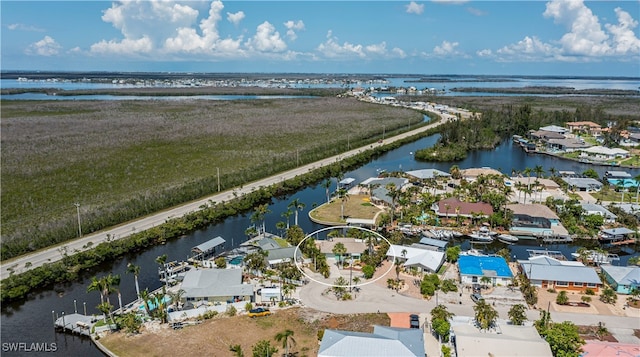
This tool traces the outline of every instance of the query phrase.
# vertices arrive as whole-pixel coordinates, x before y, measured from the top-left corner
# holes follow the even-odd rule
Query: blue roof
[[[482,276],[513,277],[513,275],[506,261],[503,257],[495,256],[481,256],[465,255],[459,257],[458,262],[460,274],[465,275]]]

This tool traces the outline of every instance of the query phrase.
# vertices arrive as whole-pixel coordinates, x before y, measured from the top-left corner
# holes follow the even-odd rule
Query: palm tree
[[[112,277],[111,273],[108,277],[110,280],[110,285],[114,287],[113,288],[117,294],[118,298],[120,312],[122,313],[123,311],[122,304],[122,300],[121,293],[119,287],[121,280],[120,276],[118,275],[113,275]]]
[[[296,343],[295,339],[293,337],[294,333],[295,332],[289,329],[286,329],[285,331],[278,333],[275,337],[276,341],[281,342],[282,342],[282,345],[285,350],[285,354],[284,355],[285,357],[289,357],[289,344],[295,345]]]
[[[289,203],[288,208],[292,208],[294,211],[294,225],[298,226],[298,210],[302,211],[305,207],[305,204],[302,202],[297,198],[295,199]]]
[[[151,310],[150,312],[149,302],[152,297],[152,295],[149,291],[148,288],[145,288],[145,290],[141,291],[140,295],[140,299],[142,300],[145,310],[148,316],[151,316]]]
[[[166,265],[168,257],[167,254],[163,254],[163,255],[158,256],[155,261],[161,267],[163,275],[163,277],[165,281],[165,285],[168,285],[168,281],[167,270],[166,271],[167,266]]]
[[[168,293],[172,301],[175,305],[178,310],[180,310],[181,302],[180,302],[183,296],[186,292],[184,289],[180,289],[176,291],[171,291]]]
[[[128,273],[132,273],[134,276],[135,285],[137,297],[140,298],[140,290],[139,286],[138,277],[139,276],[141,267],[133,264],[134,263],[128,263],[126,272]]]
[[[339,263],[341,263],[342,257],[347,251],[347,250],[343,243],[341,242],[339,242],[335,244],[332,250],[332,251],[334,254],[339,256]]]
[[[254,212],[251,217],[251,221],[254,222],[262,222],[262,233],[266,233],[265,222],[265,218],[267,214],[271,212],[268,208],[268,204],[263,204],[254,208]]]
[[[486,330],[493,326],[498,317],[498,312],[490,305],[483,300],[479,300],[473,308],[475,312],[475,319],[479,326],[482,330]]]
[[[527,319],[526,311],[526,307],[522,304],[517,304],[512,306],[510,310],[508,312],[508,316],[510,320],[513,325],[523,325],[524,323]]]
[[[636,204],[638,204],[638,200],[640,191],[640,175],[638,175],[634,177],[634,180],[637,186],[636,189]]]
[[[327,179],[320,185],[325,188],[325,190],[327,202],[328,204],[330,201],[330,194],[331,180]]]
[[[293,213],[294,212],[290,210],[292,209],[287,209],[287,210],[281,213],[281,216],[285,218],[286,218],[286,229],[288,230],[290,227],[290,222],[289,218]]]
[[[395,204],[397,199],[399,195],[399,191],[396,186],[395,183],[391,182],[393,183],[388,183],[385,187],[387,191],[387,195],[391,198],[391,220],[393,226],[395,208],[396,208]]]
[[[102,293],[102,284],[101,280],[94,276],[90,284],[87,288],[87,293],[94,291],[97,291],[100,295],[101,304],[104,303],[104,297]]]
[[[543,174],[545,171],[542,166],[538,165],[536,165],[533,169],[533,171],[536,175],[537,178],[541,178]]]
[[[342,188],[339,188],[336,192],[337,196],[340,198],[341,202],[341,220],[344,220],[344,203],[348,200],[349,196],[349,195],[346,189]]]

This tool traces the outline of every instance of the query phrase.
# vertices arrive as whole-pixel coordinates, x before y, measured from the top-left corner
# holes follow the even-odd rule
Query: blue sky
[[[3,70],[231,72],[375,73],[616,76],[640,76],[640,44],[639,33],[640,1],[592,1],[570,0],[532,1],[226,1],[41,1],[11,1],[1,0],[1,65]]]

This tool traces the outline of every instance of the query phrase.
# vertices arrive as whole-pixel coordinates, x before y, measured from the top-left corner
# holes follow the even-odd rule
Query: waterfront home
[[[404,172],[410,177],[419,180],[425,180],[436,179],[440,177],[444,177],[447,178],[451,176],[449,173],[435,169],[422,169],[420,170],[415,170]]]
[[[551,126],[540,127],[539,130],[544,131],[556,132],[565,135],[563,134],[567,134],[569,130],[566,128],[554,125],[549,125]]]
[[[578,177],[562,177],[562,180],[567,183],[570,190],[588,192],[599,192],[603,186],[602,182],[592,178]]]
[[[441,251],[445,251],[446,247],[447,246],[449,242],[445,240],[431,238],[427,237],[423,237],[419,242],[420,245],[424,246],[424,248],[434,250]]]
[[[214,238],[196,246],[191,249],[193,254],[192,259],[195,260],[204,260],[209,258],[216,254],[218,248],[223,246],[226,241],[220,235]]]
[[[400,190],[410,182],[407,178],[403,178],[389,177],[381,178],[373,177],[375,178],[370,178],[362,182],[361,185],[368,186],[371,188],[371,199],[372,203],[378,203],[387,205],[391,206],[393,202],[392,198],[387,187],[389,184],[393,184],[395,186],[395,190]]]
[[[592,146],[584,141],[584,140],[576,138],[551,138],[542,142],[548,152],[571,152],[578,151],[582,149]]]
[[[329,329],[325,329],[318,352],[318,357],[361,357],[380,356],[411,357],[422,357],[426,356],[425,352],[424,333],[422,329],[416,329],[392,327],[374,325],[373,333],[355,332]]]
[[[598,293],[602,283],[595,269],[591,267],[586,266],[580,262],[559,260],[549,256],[539,255],[540,256],[531,257],[527,260],[518,260],[519,270],[525,275],[532,285],[544,289],[553,288],[557,290],[562,290],[577,291],[584,293],[588,288]]]
[[[424,249],[413,246],[391,245],[390,246],[386,254],[388,260],[394,262],[398,262],[407,268],[415,267],[420,272],[437,272],[445,261],[445,253],[440,251],[436,251],[429,249]]]
[[[578,135],[585,134],[596,137],[601,135],[602,129],[601,125],[590,121],[581,121],[577,122],[571,122],[565,123],[570,132]]]
[[[500,285],[505,286],[512,284],[513,275],[505,259],[500,256],[494,256],[460,255],[458,261],[460,279],[461,283],[470,285],[482,283],[483,278],[489,278],[492,286]]]
[[[268,268],[274,268],[283,263],[299,261],[303,260],[302,259],[302,253],[300,249],[296,249],[295,245],[290,247],[281,247],[273,249],[266,250],[267,254],[265,258]]]
[[[254,285],[243,283],[242,269],[191,269],[185,273],[180,289],[184,290],[183,301],[191,304],[195,306],[199,302],[204,301],[212,303],[246,301],[252,301],[254,296]]]
[[[482,175],[486,176],[491,175],[503,176],[504,174],[499,171],[489,167],[482,167],[478,168],[471,168],[460,170],[461,177],[469,181],[476,181],[477,177]]]
[[[506,207],[513,212],[512,226],[510,228],[511,233],[517,235],[526,235],[538,237],[568,236],[568,231],[563,227],[557,214],[548,207],[541,204],[511,204]]]
[[[617,293],[624,294],[630,294],[635,289],[640,289],[640,267],[636,266],[624,266],[602,265],[601,270],[607,282]]]
[[[565,135],[561,133],[552,131],[540,130],[530,130],[528,134],[529,138],[533,140],[538,140],[544,142],[545,142],[550,139],[564,139]]]
[[[624,212],[631,215],[635,216],[635,217],[640,219],[640,205],[638,204],[626,203],[612,203],[614,206],[619,208]]]
[[[583,216],[594,215],[599,215],[604,217],[604,224],[611,224],[615,223],[617,216],[611,212],[606,208],[600,204],[590,203],[580,203],[583,211]]]
[[[332,257],[336,257],[336,255],[333,251],[337,243],[341,243],[345,249],[343,256],[349,256],[354,258],[359,259],[361,255],[368,247],[364,240],[360,239],[344,237],[334,237],[323,240],[316,240],[315,243],[318,248],[319,248],[320,252],[329,258]]]
[[[459,357],[494,356],[495,357],[516,357],[520,356],[533,357],[551,357],[553,356],[549,343],[539,335],[535,327],[531,326],[523,326],[511,325],[499,320],[494,327],[488,330],[482,330],[476,325],[472,317],[454,316],[451,326],[455,351],[455,355]]]
[[[594,146],[586,148],[580,150],[581,152],[579,156],[580,158],[585,159],[598,161],[605,162],[609,162],[628,157],[629,155],[629,151],[623,149],[617,148],[610,148],[602,146]]]
[[[433,204],[431,208],[437,216],[444,217],[463,217],[467,218],[480,217],[489,217],[494,213],[492,207],[489,203],[479,202],[464,202],[455,197],[449,197]]]

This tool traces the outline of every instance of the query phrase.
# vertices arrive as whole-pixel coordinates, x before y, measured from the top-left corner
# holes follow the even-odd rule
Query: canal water
[[[4,342],[56,343],[57,351],[53,354],[66,355],[101,356],[100,352],[88,339],[55,332],[53,326],[53,315],[77,311],[83,313],[85,305],[88,313],[98,313],[99,296],[97,292],[87,293],[86,289],[92,277],[112,273],[121,275],[120,291],[124,305],[135,298],[134,277],[125,273],[127,264],[131,263],[141,266],[140,287],[152,290],[160,287],[155,258],[167,253],[169,260],[183,260],[189,256],[191,248],[217,236],[221,236],[226,240],[225,248],[230,249],[247,240],[245,229],[254,223],[250,219],[251,213],[228,218],[223,222],[137,254],[124,257],[115,262],[102,265],[84,276],[82,280],[62,285],[32,294],[26,301],[3,305],[1,329],[4,355],[20,355],[6,350]],[[519,170],[540,165],[546,170],[550,168],[580,172],[592,167],[602,176],[606,168],[563,160],[544,155],[528,154],[506,139],[497,149],[470,153],[465,160],[454,163],[427,163],[414,160],[413,154],[419,149],[431,146],[437,141],[438,135],[433,135],[395,149],[350,172],[345,173],[345,177],[353,177],[359,182],[376,175],[381,170],[394,171],[433,168],[448,172],[451,165],[456,164],[461,168],[480,167],[491,167],[509,174],[512,169]],[[282,214],[293,199],[298,199],[306,205],[299,215],[299,223],[305,232],[310,232],[324,227],[309,221],[308,216],[309,209],[326,201],[325,189],[318,184],[303,189],[290,196],[273,200],[269,206],[270,213],[265,216],[267,231],[277,234],[276,223],[285,219]],[[538,245],[533,241],[522,241],[510,247],[512,257],[525,258],[528,249],[561,250],[567,257],[579,247],[572,244]],[[500,242],[483,247],[491,252],[507,246]],[[625,264],[630,256],[622,256],[618,264]],[[114,293],[110,301],[117,307],[117,297]],[[632,176],[640,175],[640,170],[632,170]],[[469,242],[462,242],[463,249],[469,248]],[[293,214],[289,220],[293,225]]]

